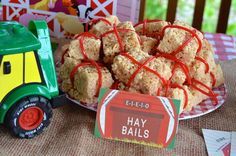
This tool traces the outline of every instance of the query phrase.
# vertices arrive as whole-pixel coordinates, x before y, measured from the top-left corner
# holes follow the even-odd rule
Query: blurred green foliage
[[[161,1],[163,0],[146,0],[145,16],[145,18],[152,19],[160,19],[164,20],[166,16],[167,4],[167,0]]]
[[[206,3],[204,13],[202,28],[202,31],[207,32],[215,32],[218,18],[220,4],[221,0],[206,0]],[[161,19],[165,20],[167,11],[167,6],[168,0],[146,0],[145,18],[152,19]],[[178,2],[176,19],[183,21],[184,21],[190,24],[192,23],[194,8],[195,0],[187,0],[189,1],[183,0],[179,0]],[[229,19],[228,23],[227,34],[232,35],[236,35],[236,0],[232,0]]]

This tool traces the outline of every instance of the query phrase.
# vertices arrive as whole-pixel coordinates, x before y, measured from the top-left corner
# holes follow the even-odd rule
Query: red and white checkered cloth
[[[219,34],[205,33],[205,37],[212,45],[214,49],[215,55],[215,59],[218,60],[223,61],[227,60],[236,59],[236,36],[231,36],[223,34]]]
[[[217,98],[218,103],[216,104],[209,98],[206,100],[205,100],[199,104],[193,107],[191,111],[185,111],[180,114],[179,119],[180,120],[190,119],[193,118],[201,116],[209,113],[217,109],[224,104],[224,103],[226,99],[226,92],[227,94],[226,86],[224,85],[222,85],[217,88],[215,88],[213,89],[214,93],[218,95]]]

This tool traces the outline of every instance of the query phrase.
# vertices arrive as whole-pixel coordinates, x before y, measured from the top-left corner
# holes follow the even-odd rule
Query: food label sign
[[[115,90],[105,89],[100,90],[98,109],[95,128],[95,136],[110,139],[141,144],[159,147],[164,147],[173,148],[174,146],[175,135],[177,130],[179,109],[180,105],[180,100],[171,99],[164,97],[151,96],[147,95]]]

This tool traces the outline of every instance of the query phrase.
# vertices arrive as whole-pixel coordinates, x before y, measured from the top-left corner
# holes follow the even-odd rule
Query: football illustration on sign
[[[104,95],[100,102],[99,102],[97,118],[97,127],[99,132],[102,137],[107,138],[111,138],[133,142],[142,142],[145,144],[153,145],[156,144],[162,147],[167,147],[172,142],[174,137],[176,133],[178,121],[178,113],[175,104],[173,104],[177,101],[163,97],[157,97],[138,94],[115,90],[108,90]]]

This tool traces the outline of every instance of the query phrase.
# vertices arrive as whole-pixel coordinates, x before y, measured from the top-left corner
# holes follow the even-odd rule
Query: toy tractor
[[[16,22],[11,21],[9,22],[0,22],[0,89],[1,87],[0,96],[0,122],[6,125],[13,134],[21,138],[31,138],[41,133],[45,127],[49,125],[52,114],[52,109],[58,105],[56,98],[58,99],[59,92],[55,68],[48,28],[46,22],[42,21],[30,21],[28,29]]]

